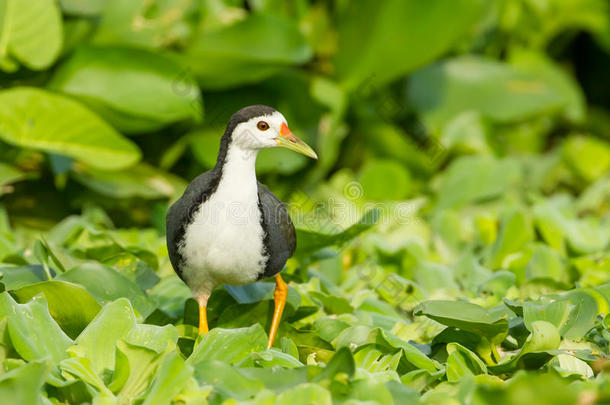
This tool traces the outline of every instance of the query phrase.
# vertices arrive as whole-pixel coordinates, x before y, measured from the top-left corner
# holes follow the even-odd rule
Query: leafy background
[[[610,241],[610,7],[605,0],[358,0],[312,1],[244,0],[29,0],[0,0],[0,315],[0,398],[6,404],[220,404],[374,404],[590,404],[610,401],[609,371]],[[214,291],[208,312],[213,331],[197,338],[197,306],[168,263],[163,226],[168,204],[180,195],[188,181],[214,164],[220,136],[231,113],[254,102],[272,105],[283,112],[294,132],[314,146],[321,158],[314,162],[285,150],[262,151],[257,162],[259,178],[287,203],[298,229],[299,245],[284,274],[290,285],[289,301],[275,348],[264,351],[272,307],[270,282]]]

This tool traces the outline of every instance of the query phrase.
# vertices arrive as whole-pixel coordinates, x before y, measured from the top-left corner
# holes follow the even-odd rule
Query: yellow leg
[[[207,315],[206,308],[209,295],[206,296],[198,297],[197,301],[199,305],[199,333],[206,334],[208,333],[209,329],[208,330]]]
[[[275,275],[276,283],[276,288],[274,294],[274,301],[275,307],[271,326],[269,334],[268,343],[267,348],[269,349],[273,346],[282,315],[285,305],[287,296],[288,288],[287,286],[279,274]]]

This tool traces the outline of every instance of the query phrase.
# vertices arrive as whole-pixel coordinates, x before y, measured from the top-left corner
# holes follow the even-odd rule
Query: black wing
[[[266,251],[268,258],[264,272],[259,277],[259,279],[271,277],[280,272],[283,268],[288,258],[292,256],[296,247],[296,235],[294,226],[284,205],[279,199],[262,184],[258,183],[259,206],[261,210],[262,214],[263,229],[265,230],[265,238],[264,242]]]
[[[206,201],[215,190],[217,188],[220,176],[215,170],[211,170],[200,175],[193,180],[186,189],[182,197],[171,206],[166,217],[166,239],[170,261],[177,275],[182,278],[182,269],[184,261],[179,252],[179,248],[183,241],[186,228],[193,220],[193,216],[202,203]]]

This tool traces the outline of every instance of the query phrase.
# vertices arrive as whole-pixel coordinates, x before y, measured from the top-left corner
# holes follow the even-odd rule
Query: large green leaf
[[[63,40],[62,33],[62,21],[59,9],[55,0],[32,0],[26,6],[19,0],[0,0],[0,69],[12,71],[17,69],[12,58],[16,59],[29,68],[36,70],[41,70],[52,64],[58,56],[61,49]]]
[[[127,169],[120,171],[101,170],[83,166],[77,166],[72,174],[78,182],[103,195],[116,198],[126,198],[139,197],[148,199],[177,197],[183,192],[187,185],[184,180],[172,174],[156,168],[145,163],[140,163]]]
[[[250,353],[264,350],[267,342],[267,337],[264,330],[258,323],[248,328],[229,329],[215,328],[203,337],[189,358],[187,363],[194,365],[202,361],[219,360],[231,364],[236,363],[246,358]]]
[[[127,335],[135,326],[135,317],[132,307],[127,299],[122,298],[106,305],[81,333],[76,340],[77,347],[72,350],[80,356],[85,357],[90,361],[93,372],[99,375],[106,369],[110,370],[114,370],[115,366],[115,353],[117,341]]]
[[[555,78],[549,78],[539,72],[516,68],[501,62],[474,56],[461,56],[428,66],[415,73],[409,83],[408,92],[410,100],[431,124],[441,127],[462,112],[473,110],[500,122],[512,122],[532,117],[538,114],[565,108],[569,102],[563,94],[561,87],[556,86]]]
[[[166,356],[161,363],[144,401],[141,405],[162,405],[171,403],[174,398],[184,387],[189,382],[189,378],[193,375],[193,368],[185,363],[181,357],[174,353]]]
[[[311,57],[311,50],[294,22],[266,14],[252,14],[247,18],[235,24],[209,32],[199,33],[186,52],[184,62],[188,69],[194,72],[203,88],[222,88],[259,81],[290,65],[304,63]]]
[[[338,77],[348,89],[354,89],[368,80],[374,86],[380,86],[429,62],[445,52],[464,35],[481,12],[483,2],[476,0],[457,0],[449,7],[441,0],[420,1],[416,0],[388,0],[380,3],[374,0],[365,0],[350,3],[344,17],[340,20],[338,52],[336,58],[336,69]]]
[[[521,179],[521,171],[516,161],[509,159],[500,160],[489,156],[466,156],[456,159],[442,175],[438,194],[437,209],[458,208],[471,203],[483,202],[500,196],[509,189],[516,186]]]
[[[25,303],[33,297],[42,293],[48,302],[49,311],[53,317],[61,327],[70,337],[75,338],[97,314],[101,308],[98,303],[89,292],[79,285],[61,281],[50,280],[24,286],[16,290],[11,291],[11,294],[16,297],[19,302]]]
[[[78,284],[84,286],[102,305],[122,297],[128,298],[133,308],[139,312],[140,316],[146,317],[154,311],[155,307],[153,303],[136,283],[128,279],[110,267],[95,263],[87,263],[73,268],[64,273],[60,274],[56,279]]]
[[[0,196],[3,192],[3,186],[9,184],[19,181],[25,178],[27,178],[27,174],[16,168],[10,165],[0,162]]]
[[[25,361],[30,361],[49,358],[55,365],[68,356],[66,350],[73,342],[62,330],[51,316],[45,298],[37,297],[25,304],[17,304],[7,292],[2,292],[0,296],[0,317],[8,317],[8,331],[12,344],[16,351]]]
[[[365,213],[358,222],[352,225],[343,231],[335,233],[325,233],[299,228],[297,228],[297,255],[302,255],[309,254],[319,249],[330,246],[336,245],[340,245],[349,241],[376,224],[380,215],[380,210],[373,208]],[[334,224],[329,223],[329,227],[334,227]],[[329,219],[330,223],[333,220]]]
[[[41,361],[37,361],[22,365],[22,366],[0,375],[0,397],[5,404],[19,404],[38,405],[43,403],[41,389],[48,373],[48,367],[46,363]]]
[[[0,138],[8,143],[21,147],[41,150],[71,157],[83,161],[92,166],[105,169],[119,169],[136,163],[140,157],[140,152],[136,145],[116,132],[107,124],[86,108],[71,99],[35,88],[17,87],[0,91]]]
[[[439,301],[426,301],[419,305],[414,311],[414,315],[424,315],[440,323],[484,336],[491,340],[495,340],[503,338],[508,331],[508,323],[506,319],[495,320],[487,310],[477,305],[463,301]]]
[[[107,44],[127,44],[150,48],[159,48],[169,46],[177,42],[182,42],[190,36],[194,27],[199,19],[198,11],[200,3],[196,0],[132,0],[127,2],[122,0],[105,0],[105,5],[102,10],[99,26],[93,38],[93,42]],[[85,0],[88,8],[92,8],[99,0]],[[68,0],[72,4],[79,0]]]
[[[49,85],[51,89],[69,94],[77,97],[120,130],[127,132],[144,132],[153,130],[173,122],[191,118],[199,119],[202,114],[202,105],[199,90],[189,74],[173,61],[145,50],[121,47],[81,47],[56,72]]]

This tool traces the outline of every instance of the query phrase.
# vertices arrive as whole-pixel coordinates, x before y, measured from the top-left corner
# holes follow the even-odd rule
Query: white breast
[[[247,170],[249,162],[239,157],[226,163],[217,190],[210,197],[196,212],[191,223],[185,230],[184,242],[181,248],[181,254],[185,261],[183,275],[194,292],[204,290],[210,292],[220,284],[240,285],[254,282],[265,267],[266,259],[264,255],[263,232],[261,224],[261,213],[258,206],[258,188],[253,165],[251,171]]]

